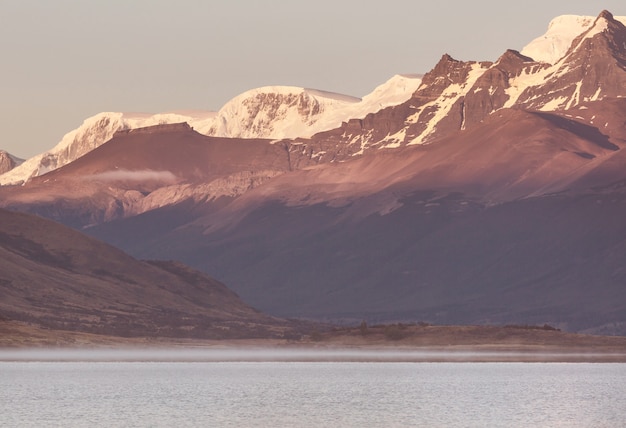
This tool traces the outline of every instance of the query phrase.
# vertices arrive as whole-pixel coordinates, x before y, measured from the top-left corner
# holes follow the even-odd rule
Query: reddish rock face
[[[482,121],[493,112],[504,107],[510,97],[506,91],[511,85],[512,80],[524,74],[532,74],[547,66],[538,63],[514,50],[508,50],[491,66],[477,80],[462,101],[463,115],[461,128],[467,128]]]
[[[540,109],[552,102],[558,110],[577,106],[586,101],[608,98],[626,96],[626,28],[621,22],[614,20],[612,15],[606,11],[600,14],[590,29],[576,38],[564,58],[552,67],[541,85],[537,85],[527,88],[521,96],[517,104],[522,108],[533,109]],[[562,100],[556,104],[553,100]]]
[[[403,104],[385,109],[361,119],[348,122],[338,129],[315,135],[306,145],[315,148],[324,144],[337,147],[332,153],[337,158],[343,160],[365,152],[387,146],[395,147],[416,144],[432,143],[446,136],[477,124],[494,112],[504,107],[532,110],[558,111],[576,107],[588,101],[626,96],[626,27],[607,12],[602,12],[590,29],[575,39],[568,53],[555,65],[539,63],[510,49],[495,62],[461,62],[445,54],[436,66],[424,76],[421,85],[410,100]]]
[[[397,145],[405,145],[424,134],[435,120],[439,129],[460,130],[463,123],[462,103],[456,102],[442,115],[440,111],[446,107],[439,104],[440,99],[449,101],[457,98],[468,84],[469,75],[473,68],[487,68],[491,63],[465,62],[456,60],[446,54],[430,72],[424,75],[421,85],[408,101],[397,106],[389,107],[360,119],[355,119],[343,124],[341,128],[316,135],[304,143],[311,147],[328,146],[335,146],[334,160],[344,160],[369,150],[383,147],[388,144]],[[432,140],[434,136],[428,133],[424,137],[424,142]]]

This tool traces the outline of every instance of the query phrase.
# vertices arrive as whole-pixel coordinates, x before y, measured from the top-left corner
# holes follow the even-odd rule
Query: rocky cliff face
[[[423,77],[422,83],[409,100],[402,104],[384,109],[360,119],[349,120],[336,129],[318,134],[306,141],[301,141],[305,152],[325,154],[319,160],[342,160],[374,150],[432,143],[446,136],[478,124],[491,114],[503,108],[511,108],[544,111],[561,111],[579,106],[583,103],[609,97],[626,97],[626,68],[624,60],[626,53],[626,27],[605,10],[574,40],[564,56],[554,64],[537,61],[514,50],[508,50],[495,62],[462,62],[445,54],[436,66]]]
[[[609,97],[626,97],[626,27],[608,12],[603,11],[589,29],[575,38],[564,57],[552,66],[541,71],[537,78],[542,78],[539,82],[528,86],[519,96],[514,105],[522,108],[538,110],[560,110],[577,106],[586,101],[592,101]]]

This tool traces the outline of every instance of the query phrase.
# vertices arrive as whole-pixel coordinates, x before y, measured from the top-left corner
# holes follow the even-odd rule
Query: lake
[[[626,363],[499,363],[452,362],[256,361],[0,361],[0,426],[127,427],[185,427],[202,426],[225,427],[435,427],[619,427],[626,422]]]

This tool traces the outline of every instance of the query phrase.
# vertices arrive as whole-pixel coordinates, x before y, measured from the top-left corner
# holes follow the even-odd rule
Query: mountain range
[[[89,119],[49,152],[34,157],[0,176],[0,207],[33,213],[67,224],[143,259],[179,260],[224,282],[252,306],[276,316],[338,321],[424,321],[440,323],[548,323],[570,331],[626,334],[626,194],[626,20],[603,10],[597,17],[562,16],[552,21],[547,33],[519,51],[508,50],[494,61],[460,61],[446,55],[425,75],[396,76],[362,99],[302,88],[270,87],[253,90],[236,97],[217,112],[184,112],[156,115],[101,114]]]

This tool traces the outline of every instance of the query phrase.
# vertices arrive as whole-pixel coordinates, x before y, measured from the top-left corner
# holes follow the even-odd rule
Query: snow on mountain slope
[[[363,97],[360,102],[347,105],[334,111],[329,112],[321,117],[302,134],[292,136],[292,138],[299,137],[309,137],[317,133],[338,127],[344,122],[353,119],[361,119],[371,113],[375,113],[380,110],[387,107],[398,105],[408,100],[418,88],[422,82],[422,75],[414,74],[398,74],[376,88],[369,94]]]
[[[511,97],[507,104],[514,102],[517,107],[535,110],[550,111],[568,109],[589,101],[593,101],[607,97],[626,97],[626,25],[604,10],[583,32],[573,39],[570,46],[562,57],[550,67],[540,70],[533,76],[524,76],[523,79],[531,79],[522,83],[525,88],[517,98]]]
[[[381,149],[396,148],[409,144],[423,144],[429,142],[442,130],[462,129],[464,118],[464,104],[466,96],[474,91],[475,84],[493,63],[487,62],[464,62],[456,60],[446,54],[433,69],[423,76],[418,87],[405,102],[385,107],[362,117],[354,116],[336,128],[314,135],[311,141],[298,141],[302,146],[298,151],[304,153],[310,153],[325,161],[341,161],[351,157],[360,155],[371,149]],[[297,153],[292,153],[292,159],[296,159]]]
[[[360,155],[370,150],[429,144],[446,136],[477,125],[493,113],[504,108],[514,108],[538,111],[560,111],[573,108],[587,102],[611,98],[626,97],[626,26],[604,10],[591,24],[574,38],[561,58],[553,64],[537,61],[514,50],[508,50],[495,62],[458,61],[444,54],[438,64],[423,77],[421,85],[405,103],[381,110],[362,119],[351,119],[337,128],[314,136],[312,141],[300,141],[299,152],[310,153],[325,161],[340,161],[349,157]],[[298,153],[292,153],[293,160]]]
[[[0,185],[19,184],[58,168],[76,159],[94,149],[110,139],[118,131],[155,125],[182,122],[192,123],[205,120],[215,114],[211,112],[199,112],[151,114],[104,112],[86,119],[80,127],[66,134],[58,144],[50,150],[30,158],[7,173],[0,175]]]
[[[296,87],[284,86],[268,86],[247,91],[239,95],[228,102],[220,109],[212,124],[208,122],[203,127],[200,123],[194,126],[199,132],[211,136],[237,138],[270,138],[279,139],[302,135],[306,129],[317,121],[320,116],[349,104],[359,103],[360,99],[342,95]]]
[[[198,132],[206,135],[233,138],[260,138],[277,139],[309,136],[321,131],[339,126],[342,122],[355,117],[361,117],[385,107],[406,101],[422,82],[418,75],[396,75],[362,99],[319,90],[282,86],[264,87],[248,91],[232,99],[218,112],[190,111],[156,114],[142,114],[111,112],[100,113],[85,120],[80,127],[66,134],[61,141],[52,149],[29,159],[20,166],[0,176],[0,185],[18,184],[67,164],[109,140],[118,131],[171,123],[186,122]]]
[[[396,75],[376,88],[372,92],[361,99],[345,95],[304,88],[284,86],[272,86],[250,90],[234,98],[221,108],[215,119],[197,122],[191,125],[200,133],[212,136],[235,138],[266,138],[275,139],[309,137],[319,132],[339,127],[342,122],[355,118],[362,118],[385,107],[399,104],[407,100],[420,85],[422,78],[418,75]]]
[[[575,38],[589,28],[595,22],[596,16],[563,15],[555,18],[550,22],[546,33],[532,41],[521,50],[522,54],[532,58],[537,61],[554,64],[564,56]],[[626,25],[626,16],[616,16],[615,19],[622,22]]]
[[[250,90],[232,99],[216,113],[185,112],[151,115],[131,115],[120,113],[102,113],[86,120],[81,127],[67,134],[55,148],[28,160],[18,167],[0,176],[0,185],[20,183],[70,162],[110,139],[116,131],[167,123],[186,122],[198,132],[207,135],[234,138],[308,138],[323,132],[326,140],[314,153],[326,153],[330,142],[341,144],[347,156],[362,154],[368,148],[393,148],[408,144],[427,144],[445,133],[464,129],[500,108],[515,107],[546,111],[573,107],[582,102],[595,100],[607,95],[622,96],[622,72],[614,61],[626,17],[615,17],[604,11],[599,17],[564,15],[552,20],[546,33],[528,44],[521,52],[508,51],[496,62],[462,62],[445,55],[437,66],[423,78],[416,75],[396,75],[361,99],[317,90],[285,86],[271,86]]]

